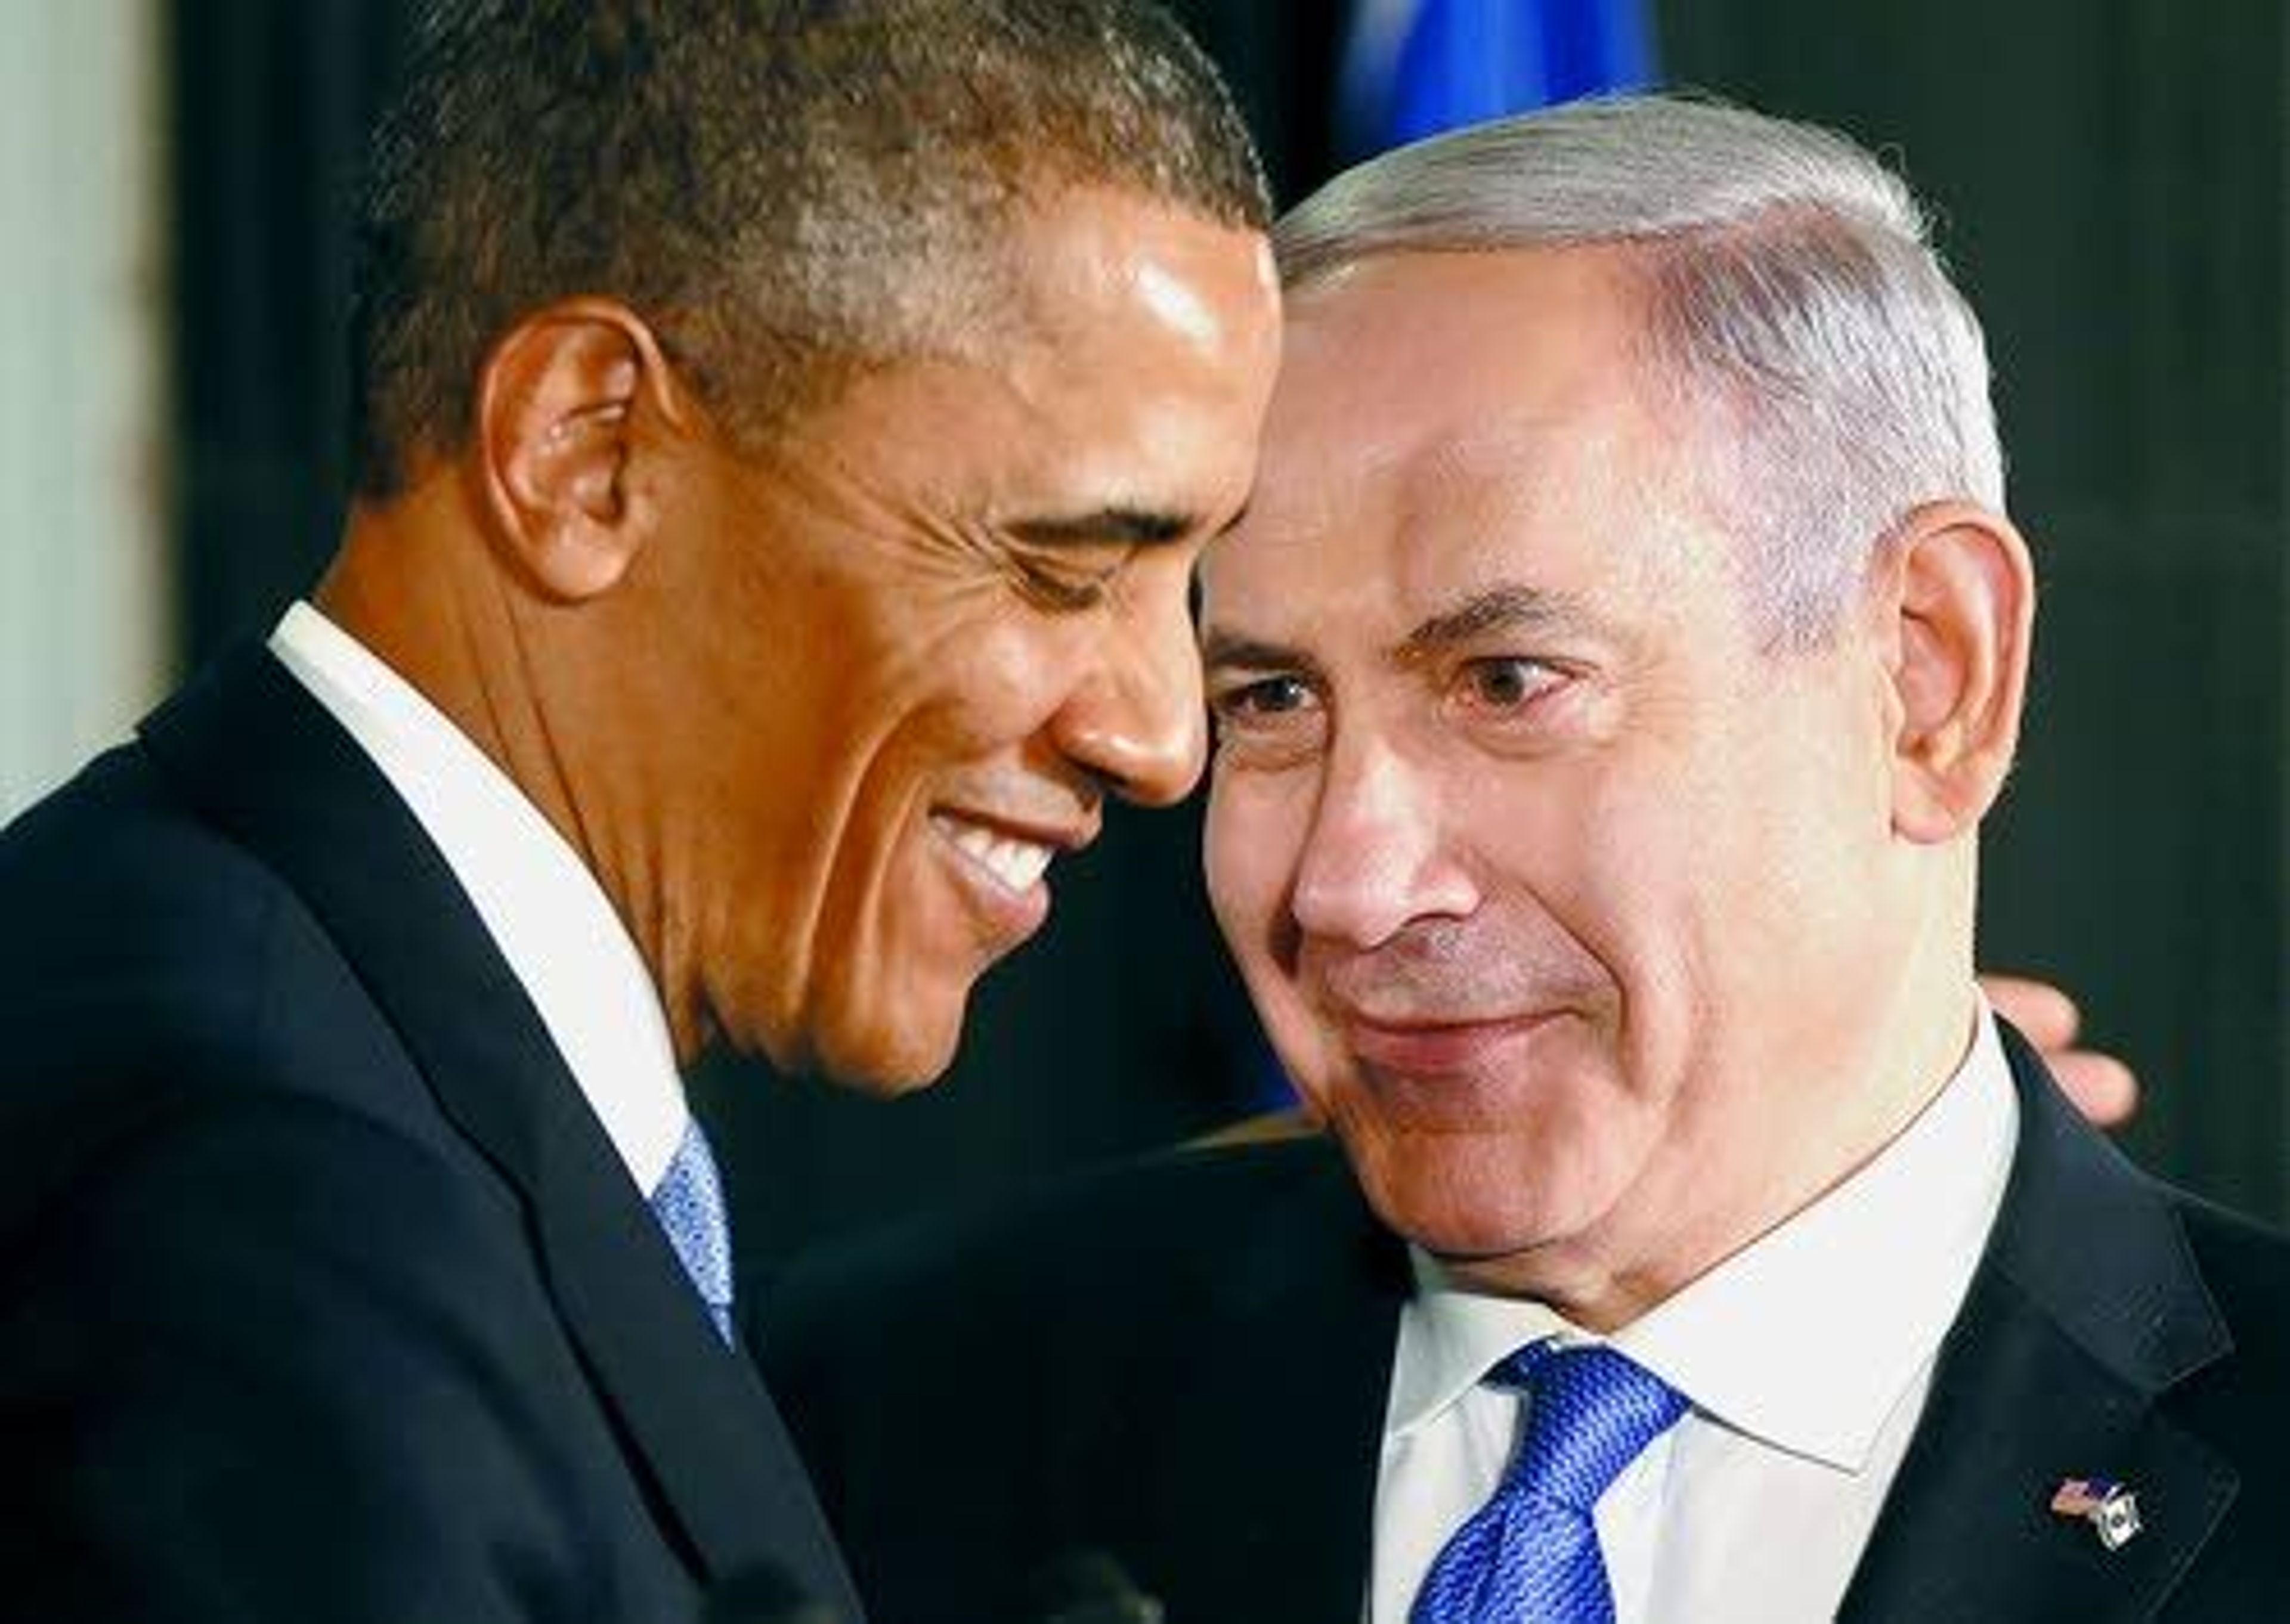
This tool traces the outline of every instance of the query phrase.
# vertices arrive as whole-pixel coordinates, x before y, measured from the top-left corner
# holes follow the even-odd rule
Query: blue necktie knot
[[[1587,1516],[1613,1481],[1653,1440],[1677,1422],[1686,1408],[1683,1398],[1654,1375],[1609,1347],[1588,1346],[1563,1349],[1546,1340],[1529,1345],[1495,1367],[1488,1380],[1528,1394],[1528,1407],[1508,1477],[1521,1480],[1541,1498]]]
[[[1613,1624],[1614,1603],[1591,1516],[1599,1498],[1643,1449],[1685,1414],[1685,1400],[1649,1372],[1606,1346],[1560,1348],[1541,1340],[1508,1357],[1486,1380],[1526,1393],[1526,1406],[1509,1466],[1493,1496],[1452,1538],[1433,1564],[1410,1615],[1416,1624]]]

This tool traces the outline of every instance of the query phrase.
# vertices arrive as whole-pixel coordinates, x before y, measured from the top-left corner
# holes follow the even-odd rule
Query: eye
[[[1211,708],[1219,718],[1239,722],[1272,718],[1302,710],[1314,701],[1311,687],[1301,676],[1280,673],[1221,690],[1211,697]]]
[[[1015,591],[1037,610],[1050,613],[1077,613],[1097,609],[1111,596],[1138,551],[1134,544],[1118,539],[1074,539],[1040,543],[1005,534],[996,545],[1005,575]]]
[[[1486,712],[1511,714],[1524,710],[1569,680],[1567,674],[1539,660],[1520,656],[1493,656],[1464,660],[1458,672],[1459,696],[1465,704]]]
[[[1035,606],[1052,612],[1070,613],[1092,610],[1103,603],[1127,561],[1125,557],[1095,568],[1054,565],[1030,560],[1017,560],[1012,575],[1018,591]]]
[[[1325,695],[1309,673],[1277,672],[1221,685],[1212,676],[1209,705],[1213,721],[1216,759],[1221,771],[1272,772],[1311,761],[1321,748],[1329,724]]]

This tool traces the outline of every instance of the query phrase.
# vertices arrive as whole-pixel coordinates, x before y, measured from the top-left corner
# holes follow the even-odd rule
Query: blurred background
[[[2290,606],[2286,302],[2290,302],[2290,44],[2280,0],[1181,0],[1176,8],[1229,71],[1286,203],[1393,130],[1633,79],[1693,86],[1841,127],[1893,157],[1941,212],[1942,245],[1989,326],[2018,518],[2036,542],[2044,583],[2031,725],[2022,764],[1988,846],[1982,960],[2058,978],[2083,1000],[2094,1039],[2132,1060],[2150,1090],[2128,1142],[2152,1166],[2246,1211],[2290,1216]],[[12,508],[0,540],[0,817],[12,812],[124,729],[182,672],[238,637],[260,635],[317,572],[340,520],[346,204],[363,133],[402,63],[412,0],[0,0],[0,478]],[[983,985],[957,1072],[927,1096],[884,1105],[722,1063],[697,1081],[726,1157],[743,1244],[783,1246],[1064,1164],[1195,1135],[1261,1107],[1277,1084],[1207,922],[1192,810],[1113,819],[1107,838],[1068,872],[1050,930]]]

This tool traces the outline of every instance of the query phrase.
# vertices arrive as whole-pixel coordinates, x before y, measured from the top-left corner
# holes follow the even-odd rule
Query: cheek
[[[1541,831],[1566,860],[1546,865],[1551,908],[1614,980],[1619,1004],[1614,1051],[1632,1093],[1653,1100],[1712,1087],[1765,1063],[1746,1026],[1815,999],[1834,972],[1830,951],[1838,936],[1831,913],[1841,900],[1849,912],[1867,900],[1864,887],[1831,885],[1837,784],[1765,739],[1745,735],[1723,748],[1653,753],[1604,776],[1565,828]]]
[[[1704,982],[1711,914],[1709,834],[1691,789],[1650,757],[1643,764],[1609,758],[1537,772],[1530,785],[1491,781],[1472,812],[1478,861],[1485,873],[1503,876],[1504,908],[1516,927],[1517,951],[1568,987],[1592,1019],[1583,1036],[1632,1094],[1663,1092],[1682,1064],[1709,998]]]
[[[1260,1022],[1292,1079],[1306,1095],[1321,1104],[1330,1065],[1322,1053],[1320,1027],[1295,978],[1295,934],[1287,907],[1302,828],[1302,816],[1289,796],[1261,779],[1232,780],[1213,772],[1204,832],[1204,870],[1214,916],[1241,975]]]
[[[1203,861],[1213,910],[1232,954],[1250,975],[1277,955],[1301,836],[1294,798],[1264,778],[1233,774],[1213,765],[1204,827]]]
[[[1238,928],[1250,911],[1251,878],[1245,864],[1238,861],[1238,836],[1246,820],[1236,797],[1226,788],[1223,777],[1213,765],[1204,822],[1202,851],[1203,870],[1214,916],[1232,949],[1238,954],[1246,932]]]
[[[1082,688],[1092,666],[1084,623],[1047,620],[1013,611],[997,616],[972,618],[942,636],[909,671],[909,692],[920,699],[906,707],[946,749],[957,756],[982,756],[1042,733]]]
[[[1573,1053],[1551,1053],[1529,1099],[1509,1100],[1500,1113],[1475,1127],[1431,1130],[1392,1120],[1357,1091],[1338,1097],[1330,1114],[1373,1204],[1392,1227],[1437,1252],[1458,1258],[1486,1258],[1515,1253],[1583,1233],[1605,1218],[1637,1177],[1666,1117],[1661,1102],[1639,1098],[1618,1075],[1603,1036],[1585,1031]]]
[[[1048,660],[1021,640],[981,632],[906,646],[893,658],[843,664],[840,678],[810,678],[805,685],[817,700],[805,724],[820,741],[819,749],[838,759],[835,780],[847,785],[851,801],[846,840],[876,822],[899,823],[945,788],[944,776],[1006,755],[1045,729],[1066,691]],[[816,793],[808,815],[815,828],[836,821]]]

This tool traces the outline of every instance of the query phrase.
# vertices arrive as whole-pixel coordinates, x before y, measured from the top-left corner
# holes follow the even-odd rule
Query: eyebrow
[[[1594,620],[1576,596],[1507,582],[1475,593],[1417,624],[1392,651],[1390,659],[1398,665],[1419,665],[1450,649],[1497,632],[1587,627]],[[1205,669],[1291,670],[1309,675],[1318,671],[1318,662],[1305,650],[1213,626],[1205,626],[1200,636],[1201,658]]]
[[[1308,676],[1317,674],[1318,663],[1303,651],[1206,626],[1201,636],[1201,660],[1205,670],[1293,671]]]
[[[1113,504],[1086,513],[1021,518],[1009,521],[1003,527],[1009,534],[1029,545],[1050,548],[1117,545],[1145,547],[1171,544],[1195,533],[1202,522],[1193,515]]]
[[[1454,606],[1430,616],[1415,626],[1392,652],[1397,664],[1418,664],[1447,650],[1497,632],[1535,631],[1587,625],[1591,618],[1577,596],[1513,583],[1503,583],[1473,593]]]

